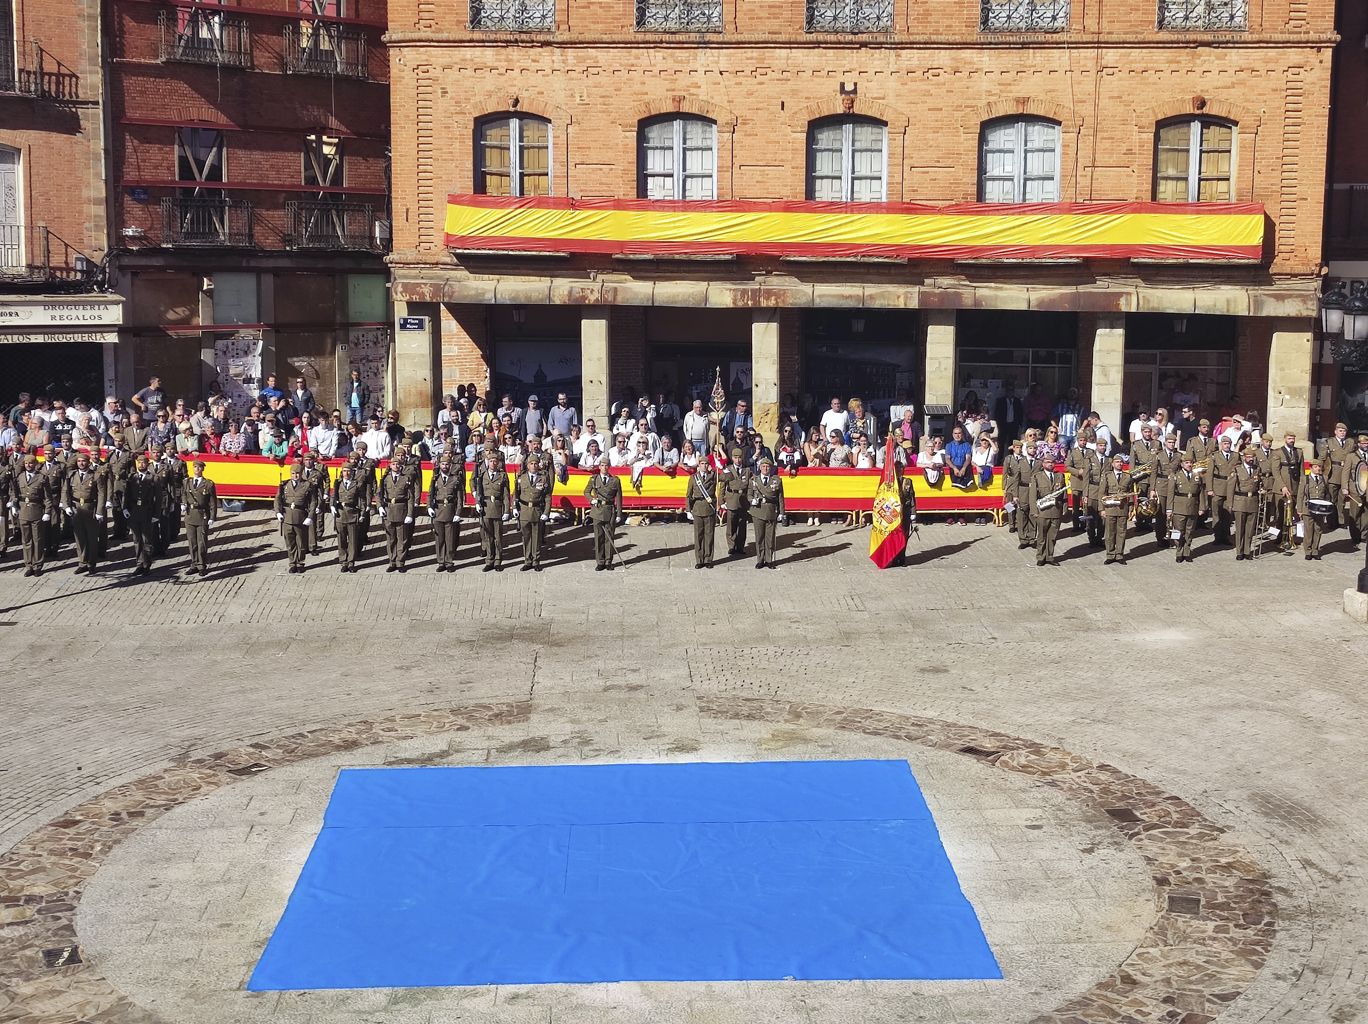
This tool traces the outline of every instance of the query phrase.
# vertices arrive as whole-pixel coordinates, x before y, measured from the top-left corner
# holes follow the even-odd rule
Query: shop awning
[[[1061,203],[1057,204],[857,204],[802,202],[694,202],[631,200],[580,200],[555,197],[515,198],[450,194],[444,233],[448,249],[505,252],[553,252],[677,256],[720,255],[849,258],[872,257],[930,260],[1024,260],[1093,259],[1255,263],[1262,260],[1266,218],[1262,204]]]

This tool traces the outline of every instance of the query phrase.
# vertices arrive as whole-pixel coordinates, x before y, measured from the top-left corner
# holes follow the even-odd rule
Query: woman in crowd
[[[852,468],[852,451],[846,444],[843,436],[839,430],[832,430],[829,436],[829,442],[827,448],[826,465],[834,469]]]
[[[866,470],[876,468],[877,455],[870,444],[868,436],[862,431],[853,432],[853,445],[851,457],[852,467],[859,470]]]
[[[861,397],[852,397],[848,402],[849,418],[849,432],[853,442],[856,433],[863,433],[866,437],[871,446],[878,444],[877,419],[872,410],[867,410]]]
[[[774,449],[776,467],[786,472],[797,468],[803,464],[803,454],[802,445],[793,422],[785,422],[781,427],[780,434]]]
[[[985,433],[979,435],[971,456],[974,468],[974,475],[977,485],[982,488],[990,487],[993,481],[994,467],[998,452],[998,445]],[[980,515],[976,521],[978,525],[985,525],[988,517]]]
[[[814,425],[808,429],[803,446],[804,463],[811,467],[819,467],[827,465],[827,446],[819,426]]]
[[[1037,448],[1036,457],[1042,467],[1052,468],[1057,465],[1063,463],[1066,453],[1065,447],[1060,440],[1058,427],[1051,425],[1045,429],[1044,440],[1037,440]]]
[[[697,468],[701,459],[697,447],[691,439],[686,439],[683,444],[680,456],[679,465],[682,470],[687,473],[693,473]]]

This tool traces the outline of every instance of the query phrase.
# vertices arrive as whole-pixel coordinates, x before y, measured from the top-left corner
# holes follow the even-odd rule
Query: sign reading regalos
[[[938,260],[997,259],[1090,259],[1253,263],[1262,260],[1266,217],[1261,204],[1213,203],[1181,204],[1106,202],[1037,204],[861,204],[806,202],[580,200],[557,197],[514,198],[451,194],[446,214],[445,241],[451,249],[593,253],[620,255],[745,255],[848,258],[875,257]]]
[[[46,296],[33,298],[9,296],[0,300],[0,330],[23,327],[47,327],[79,329],[119,326],[122,322],[122,300],[105,296],[93,296],[87,300],[77,296]]]

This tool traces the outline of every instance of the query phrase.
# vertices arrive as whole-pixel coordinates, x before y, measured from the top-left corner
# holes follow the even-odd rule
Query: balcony
[[[23,283],[79,282],[88,278],[96,265],[89,258],[42,225],[0,225],[0,281],[8,284]]]
[[[373,205],[323,199],[300,201],[286,201],[285,208],[287,225],[286,246],[293,249],[332,250],[384,251],[387,247],[388,229],[376,215]]]
[[[891,32],[893,19],[893,0],[806,0],[805,31],[810,32],[853,34]]]
[[[321,75],[362,79],[368,78],[368,42],[364,31],[348,28],[328,22],[304,21],[284,27],[284,71],[290,74]]]
[[[980,21],[980,30],[986,32],[1056,32],[1068,30],[1070,21],[1070,0],[981,0]]]
[[[49,54],[37,43],[27,44],[18,41],[10,31],[0,31],[0,94],[13,94],[51,100],[73,100],[79,98],[79,78]]]
[[[163,63],[178,62],[237,68],[250,68],[252,64],[251,35],[247,19],[212,10],[178,8],[159,14],[160,40],[160,59]]]
[[[1158,27],[1163,30],[1228,32],[1246,30],[1248,23],[1248,0],[1159,0]]]
[[[161,200],[162,222],[162,244],[172,246],[249,247],[253,245],[253,207],[250,201],[201,196],[196,198],[165,197]]]
[[[722,0],[637,0],[635,7],[635,27],[637,31],[703,33],[723,31]]]
[[[469,25],[472,30],[510,32],[551,31],[555,29],[555,0],[469,0]]]

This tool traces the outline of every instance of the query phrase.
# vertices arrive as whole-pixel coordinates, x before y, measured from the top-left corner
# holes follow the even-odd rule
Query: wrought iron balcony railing
[[[73,100],[79,98],[79,78],[49,54],[37,42],[25,43],[18,41],[13,33],[7,29],[0,32],[0,94],[16,94],[51,100]]]
[[[893,0],[806,0],[805,30],[809,32],[823,32],[851,34],[888,32],[892,30],[893,16]]]
[[[164,197],[161,201],[163,227],[162,240],[164,245],[189,246],[248,247],[253,245],[253,207],[250,201],[201,196],[192,198]]]
[[[160,37],[160,58],[162,62],[185,62],[225,67],[248,68],[252,66],[251,32],[247,19],[212,10],[178,8],[161,12],[159,17]]]
[[[329,22],[301,21],[284,28],[284,68],[287,73],[336,76],[363,79],[369,77],[368,64],[368,42],[364,31],[348,28]]]
[[[371,204],[324,200],[286,201],[285,208],[288,226],[286,240],[287,247],[297,249],[385,251],[388,243],[387,232]]]
[[[1159,0],[1158,25],[1159,29],[1199,31],[1241,31],[1247,29],[1249,0]]]
[[[635,7],[635,28],[640,31],[663,32],[721,32],[723,27],[722,0],[637,0]]]
[[[473,30],[516,32],[539,31],[555,31],[555,0],[469,0],[469,26]]]
[[[1070,22],[1070,0],[981,0],[980,29],[985,32],[1055,32],[1068,30]]]
[[[95,268],[95,262],[42,225],[0,225],[0,282],[42,282],[79,281],[89,277]]]

